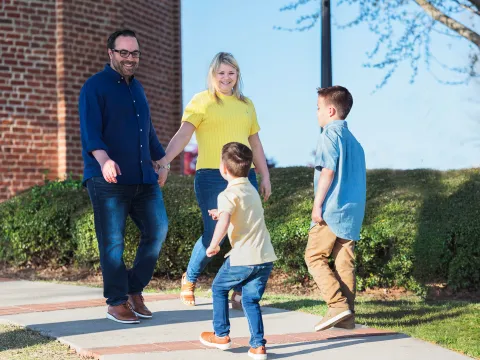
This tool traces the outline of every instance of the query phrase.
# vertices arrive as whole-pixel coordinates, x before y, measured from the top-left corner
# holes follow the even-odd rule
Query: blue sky
[[[239,62],[244,82],[244,94],[254,101],[261,129],[260,134],[267,156],[275,159],[278,166],[306,165],[311,162],[319,130],[316,120],[316,88],[320,83],[320,36],[319,25],[307,32],[290,32],[274,30],[274,26],[292,27],[299,15],[308,13],[308,7],[301,7],[298,11],[279,12],[280,8],[290,0],[182,0],[183,107],[194,94],[205,89],[207,69],[212,58],[219,51],[232,52]],[[354,106],[348,118],[349,127],[364,147],[368,168],[390,168],[403,169],[420,168],[451,169],[480,166],[480,102],[475,94],[480,94],[480,82],[472,82],[468,85],[450,86],[439,84],[422,64],[420,73],[413,85],[409,84],[410,72],[408,65],[402,66],[386,86],[377,92],[372,93],[385,75],[380,71],[363,67],[367,59],[365,53],[373,48],[376,38],[364,25],[346,30],[338,30],[333,25],[333,83],[348,87],[354,98]],[[444,62],[460,66],[466,57],[466,42],[460,42],[451,49],[438,41],[433,46]],[[356,16],[356,8],[344,6],[339,10],[333,7],[334,21],[343,22]],[[438,76],[447,75],[436,70]]]

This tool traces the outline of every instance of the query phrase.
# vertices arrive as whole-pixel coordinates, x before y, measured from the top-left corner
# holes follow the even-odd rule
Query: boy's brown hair
[[[243,144],[236,142],[231,142],[224,145],[222,149],[222,160],[230,174],[236,177],[247,177],[251,167],[253,159],[253,154],[250,148]]]
[[[339,86],[333,86],[325,88],[317,88],[318,96],[324,98],[326,103],[335,107],[340,118],[342,119],[346,119],[353,105],[353,98],[350,92],[345,87]]]

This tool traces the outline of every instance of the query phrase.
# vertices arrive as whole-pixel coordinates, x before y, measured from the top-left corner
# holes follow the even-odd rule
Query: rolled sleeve
[[[159,160],[165,156],[165,152],[163,147],[157,137],[155,129],[153,126],[152,122],[150,120],[149,139],[149,143],[150,155],[153,161],[157,161]]]
[[[103,126],[102,119],[102,100],[95,90],[87,82],[81,89],[79,100],[79,112],[81,136],[83,138],[85,145],[85,150],[88,154],[95,150],[104,150],[108,152],[108,148],[103,140],[102,131]]]
[[[315,164],[315,168],[320,171],[325,168],[335,171],[337,170],[337,165],[340,153],[336,134],[325,131],[320,135],[321,139],[321,145],[317,151],[316,161]]]
[[[231,216],[234,213],[236,205],[235,199],[235,195],[233,194],[228,193],[228,191],[224,191],[218,195],[217,201],[218,207],[218,215],[219,215],[223,212],[229,213]]]

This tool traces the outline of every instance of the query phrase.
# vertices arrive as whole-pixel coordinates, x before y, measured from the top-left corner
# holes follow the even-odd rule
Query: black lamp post
[[[321,88],[332,86],[332,69],[331,46],[331,23],[330,4],[330,0],[321,0]]]

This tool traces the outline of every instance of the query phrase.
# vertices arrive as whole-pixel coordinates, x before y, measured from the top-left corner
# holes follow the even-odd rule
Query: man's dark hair
[[[222,149],[222,160],[225,164],[230,174],[236,177],[247,177],[251,167],[253,159],[253,154],[250,148],[243,144],[236,142],[231,142],[224,145]]]
[[[124,30],[119,30],[115,32],[110,35],[107,41],[107,49],[114,49],[115,47],[115,43],[116,39],[120,36],[132,37],[138,40],[134,31],[127,29],[122,29]]]
[[[326,104],[333,105],[336,109],[338,114],[341,119],[346,119],[353,105],[353,98],[351,94],[345,87],[339,86],[331,86],[333,87],[321,88],[317,88],[318,96],[324,98]]]

